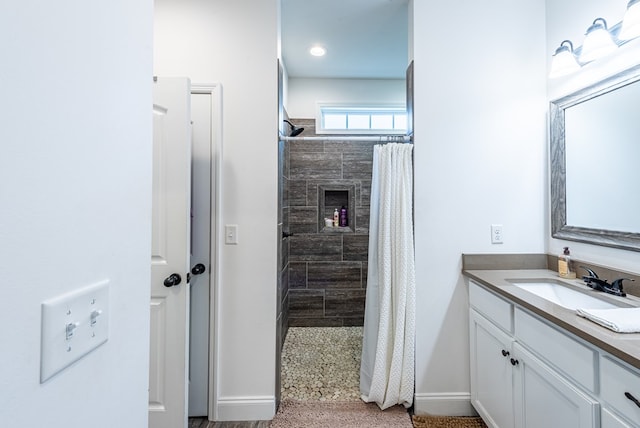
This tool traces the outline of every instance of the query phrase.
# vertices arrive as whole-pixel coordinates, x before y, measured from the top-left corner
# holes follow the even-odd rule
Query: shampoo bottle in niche
[[[340,227],[344,227],[348,226],[348,219],[347,208],[344,206],[342,206],[340,212],[339,223]]]
[[[569,247],[564,247],[563,254],[559,255],[558,260],[558,272],[560,277],[567,278],[576,278],[576,274],[573,268],[571,259],[570,254]]]
[[[334,227],[338,227],[339,225],[339,213],[337,207],[334,211],[333,216]]]

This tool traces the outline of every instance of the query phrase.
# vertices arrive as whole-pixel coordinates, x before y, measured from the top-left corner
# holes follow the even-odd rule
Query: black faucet
[[[633,279],[627,278],[620,278],[613,281],[609,290],[605,290],[605,292],[619,296],[624,297],[627,295],[626,294],[623,290],[623,284],[622,284],[624,280],[634,281]]]
[[[588,275],[582,277],[583,281],[591,288],[598,291],[604,291],[606,287],[610,286],[606,280],[601,280],[595,272],[589,268],[585,266],[579,266],[584,269],[588,272]]]
[[[606,280],[600,279],[596,273],[592,270],[584,266],[579,266],[588,272],[588,275],[583,276],[582,278],[586,285],[595,290],[600,291],[618,296],[624,297],[627,295],[623,290],[623,281],[626,280],[634,281],[633,279],[627,278],[621,278],[614,280],[610,285]]]

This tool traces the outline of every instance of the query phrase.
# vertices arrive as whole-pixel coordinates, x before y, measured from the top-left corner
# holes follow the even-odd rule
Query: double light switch
[[[100,282],[46,301],[42,303],[41,368],[40,382],[42,383],[107,341],[108,337],[108,326],[109,304],[108,281]]]

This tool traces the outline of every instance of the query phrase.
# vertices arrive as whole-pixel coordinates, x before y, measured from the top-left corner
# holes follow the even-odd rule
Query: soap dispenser
[[[559,255],[558,260],[558,272],[560,277],[565,278],[576,278],[576,273],[573,267],[570,254],[569,247],[563,247],[563,254]]]

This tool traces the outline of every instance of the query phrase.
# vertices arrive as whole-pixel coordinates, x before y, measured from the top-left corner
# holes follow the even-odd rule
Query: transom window
[[[405,134],[407,129],[407,115],[405,107],[400,105],[368,106],[359,106],[327,104],[319,104],[316,120],[316,133],[323,134]]]

